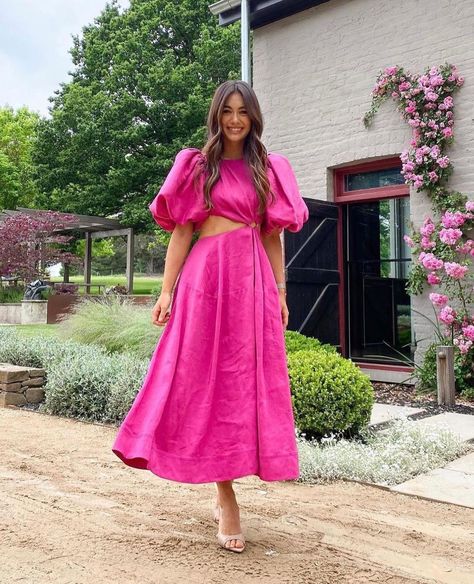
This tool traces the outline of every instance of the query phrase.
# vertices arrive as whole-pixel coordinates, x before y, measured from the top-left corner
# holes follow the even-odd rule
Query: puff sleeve
[[[276,197],[274,202],[270,201],[265,211],[262,223],[262,232],[266,234],[270,233],[273,229],[278,228],[286,229],[291,232],[296,232],[302,229],[304,223],[308,220],[309,214],[309,210],[300,193],[295,175],[289,160],[283,155],[269,152],[268,157],[269,166],[268,171],[269,180]]]
[[[164,182],[149,207],[151,213],[156,223],[167,231],[172,232],[177,224],[183,224],[189,221],[197,223],[205,219],[209,213],[204,209],[203,183],[204,179],[203,173],[199,177],[196,188],[194,181],[194,174],[196,167],[204,158],[200,150],[196,148],[185,148],[176,155],[174,163]]]

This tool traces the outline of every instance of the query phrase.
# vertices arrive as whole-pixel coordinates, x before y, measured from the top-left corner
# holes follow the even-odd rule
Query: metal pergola
[[[126,274],[128,294],[133,293],[133,271],[134,249],[134,232],[133,228],[123,228],[123,225],[116,219],[70,213],[62,213],[74,218],[66,228],[54,230],[57,233],[65,233],[71,231],[77,231],[84,232],[85,240],[84,271],[84,284],[86,293],[90,293],[91,284],[92,239],[97,239],[110,237],[123,236],[127,237]],[[4,210],[0,212],[0,222],[2,222],[7,218],[19,214],[27,214],[34,215],[46,212],[45,210],[41,210],[19,207],[14,210]],[[63,281],[67,283],[69,279],[68,266],[65,264],[64,271]]]

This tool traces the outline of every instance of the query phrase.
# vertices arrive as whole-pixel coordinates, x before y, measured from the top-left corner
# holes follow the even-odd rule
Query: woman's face
[[[224,140],[233,145],[244,140],[249,133],[251,128],[251,121],[244,104],[241,94],[238,92],[234,92],[226,100],[221,118],[221,125],[224,135]]]

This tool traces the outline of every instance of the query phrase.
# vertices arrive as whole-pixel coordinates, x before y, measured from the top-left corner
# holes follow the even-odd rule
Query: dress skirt
[[[185,261],[176,283],[170,317],[157,344],[142,386],[118,431],[112,450],[123,462],[132,467],[146,469],[163,478],[186,483],[203,483],[229,480],[254,474],[267,481],[296,479],[299,475],[298,456],[279,297],[271,265],[256,228],[246,225],[226,232],[201,238],[194,244]]]

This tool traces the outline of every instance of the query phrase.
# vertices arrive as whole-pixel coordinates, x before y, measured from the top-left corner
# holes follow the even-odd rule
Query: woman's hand
[[[282,323],[285,330],[288,324],[288,320],[289,312],[286,301],[286,295],[285,290],[281,289],[279,291],[279,298],[281,310]]]
[[[171,303],[171,292],[162,292],[159,297],[152,311],[152,323],[157,326],[164,326],[168,321],[170,317],[168,310]]]

